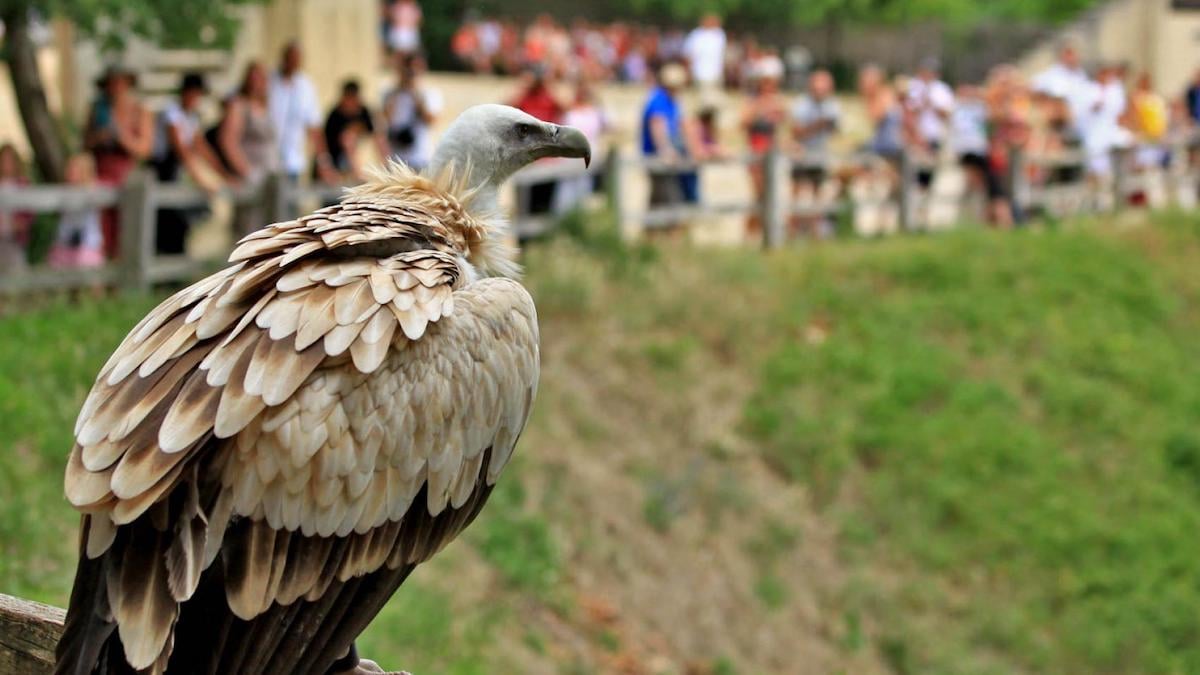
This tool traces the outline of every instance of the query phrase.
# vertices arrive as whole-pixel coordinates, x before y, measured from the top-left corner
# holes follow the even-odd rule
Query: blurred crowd
[[[418,53],[396,53],[393,84],[377,104],[366,101],[357,80],[344,81],[338,99],[329,110],[321,110],[314,84],[304,73],[301,46],[293,42],[284,48],[274,68],[256,62],[248,64],[236,88],[217,97],[221,114],[208,126],[201,115],[205,102],[213,96],[202,73],[184,73],[172,98],[154,111],[137,94],[137,72],[120,66],[110,66],[96,82],[96,91],[78,147],[82,150],[68,159],[64,182],[79,186],[121,186],[138,166],[147,166],[161,183],[175,183],[185,177],[211,193],[223,188],[256,191],[272,174],[294,183],[302,178],[337,187],[363,179],[360,145],[371,145],[377,158],[394,157],[419,170],[429,162],[432,152],[431,130],[443,105],[439,92],[422,84],[425,62]],[[116,257],[120,249],[119,215],[115,208],[62,213],[48,263],[58,266],[94,266]],[[8,272],[20,268],[30,237],[31,214],[0,210],[0,259]],[[202,214],[186,210],[164,209],[156,213],[156,251],[163,254],[183,254],[189,228]],[[0,185],[26,185],[25,164],[11,144],[0,147]],[[243,200],[234,213],[234,229],[243,234],[262,225],[265,217],[257,200]]]
[[[500,18],[471,16],[460,27],[452,40],[452,51],[464,67],[476,73],[515,75],[535,67],[553,78],[651,84],[656,72],[667,63],[685,61],[690,64],[696,82],[703,85],[727,85],[736,87],[762,73],[784,73],[784,62],[777,48],[761,44],[752,36],[733,38],[727,36],[717,15],[706,16],[698,27],[691,31],[622,22],[596,23],[579,17],[566,26],[547,14],[543,14],[527,25]]]
[[[453,51],[475,71],[518,74],[517,90],[507,102],[539,118],[580,128],[598,147],[613,125],[596,94],[596,84],[611,79],[646,83],[648,88],[636,142],[650,163],[651,205],[666,206],[701,201],[697,163],[778,149],[791,160],[791,191],[797,203],[815,205],[811,215],[793,218],[797,232],[819,237],[831,232],[832,223],[819,207],[844,195],[863,176],[887,184],[894,195],[909,180],[928,191],[945,168],[956,164],[990,223],[1008,227],[1024,218],[1014,196],[1014,153],[1067,159],[1024,164],[1022,180],[1041,185],[1110,181],[1120,151],[1135,171],[1163,168],[1179,155],[1171,150],[1200,122],[1200,77],[1176,98],[1161,95],[1147,74],[1130,74],[1122,64],[1083,65],[1076,44],[1063,43],[1052,66],[1028,79],[1010,64],[996,65],[983,82],[947,84],[936,59],[925,59],[914,73],[889,73],[874,64],[861,67],[856,82],[838,82],[827,69],[808,70],[799,93],[784,90],[785,66],[777,51],[748,40],[728,40],[718,16],[708,15],[689,31],[575,21],[567,28],[546,15],[521,28],[510,21],[471,17],[453,38]],[[395,157],[420,170],[432,158],[432,130],[444,107],[441,93],[424,83],[420,7],[415,0],[391,0],[382,4],[381,28],[395,77],[379,101],[367,101],[357,81],[345,81],[335,105],[322,111],[313,82],[304,74],[302,46],[288,43],[275,64],[249,63],[235,90],[213,93],[201,73],[184,74],[171,100],[154,111],[139,97],[136,72],[114,65],[101,75],[76,154],[66,163],[65,182],[74,185],[121,186],[136,167],[145,166],[166,184],[186,178],[212,192],[222,187],[257,189],[270,175],[340,186],[362,179],[361,146],[378,158]],[[116,257],[120,247],[119,213],[109,209],[61,213],[48,261],[55,266],[91,266]],[[592,193],[596,179],[591,175],[526,186],[518,195],[522,213],[564,212]],[[0,210],[0,267],[18,270],[30,238],[31,214]],[[195,212],[165,209],[157,213],[156,249],[161,253],[182,253]],[[848,139],[839,89],[855,89],[869,127],[865,138]],[[0,147],[0,186],[26,185],[25,163],[11,144]],[[245,233],[265,221],[257,200],[239,200],[233,219],[236,230]],[[749,162],[750,181],[758,198],[767,187],[762,162]],[[206,100],[220,102],[216,123],[205,125],[200,112]],[[740,109],[731,109],[729,88],[741,89]],[[761,225],[753,215],[746,224],[752,236]]]
[[[1159,94],[1147,73],[1133,77],[1121,63],[1083,67],[1075,44],[1063,43],[1052,66],[1026,80],[1012,64],[996,65],[983,82],[965,82],[953,87],[943,80],[938,59],[925,59],[914,73],[890,74],[875,64],[862,67],[854,84],[869,122],[869,135],[854,154],[830,152],[835,145],[847,150],[837,84],[828,70],[811,70],[804,91],[792,96],[781,89],[782,68],[772,67],[750,70],[745,81],[746,96],[737,120],[746,149],[759,154],[774,146],[793,159],[793,194],[798,201],[809,202],[842,194],[855,178],[871,174],[899,189],[904,171],[910,171],[919,190],[929,191],[942,167],[957,163],[966,177],[968,191],[984,197],[986,220],[998,226],[1010,226],[1024,217],[1013,198],[1013,155],[1018,152],[1047,161],[1025,163],[1021,180],[1036,185],[1085,182],[1097,186],[1112,181],[1115,157],[1126,157],[1133,172],[1166,168],[1173,158],[1170,147],[1189,137],[1200,118],[1200,73],[1194,85],[1174,100]],[[664,63],[643,111],[642,152],[671,162],[683,159],[702,161],[724,153],[713,131],[720,108],[703,94],[714,84],[702,79],[693,60]],[[652,173],[652,204],[694,203],[699,198],[694,175],[667,167]],[[679,93],[691,84],[700,89],[699,105],[692,115],[685,112]],[[821,218],[797,218],[798,227],[816,235],[828,231],[830,224]],[[765,189],[761,166],[750,165],[752,182],[757,196]],[[696,31],[712,30],[720,25],[710,20]],[[752,235],[759,225],[754,215],[747,224]]]

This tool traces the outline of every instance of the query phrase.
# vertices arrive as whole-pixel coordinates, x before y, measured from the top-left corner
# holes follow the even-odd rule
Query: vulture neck
[[[499,203],[499,187],[520,167],[510,167],[493,160],[486,148],[481,148],[452,129],[439,145],[432,158],[427,172],[428,176],[440,176],[450,171],[455,180],[466,188],[478,190],[472,202],[472,211],[490,213],[498,211]],[[460,181],[458,175],[465,170],[466,176]]]

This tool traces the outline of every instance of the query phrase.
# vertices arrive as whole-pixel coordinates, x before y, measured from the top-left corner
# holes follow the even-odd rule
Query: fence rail
[[[796,218],[832,217],[844,211],[888,204],[895,208],[900,231],[918,228],[917,212],[939,198],[918,188],[917,172],[940,169],[943,165],[926,156],[904,153],[889,162],[878,156],[861,153],[827,158],[795,157],[776,146],[763,154],[744,153],[701,163],[686,161],[669,162],[613,149],[606,160],[586,168],[576,162],[539,163],[519,171],[511,181],[516,191],[538,183],[601,178],[620,232],[631,235],[716,216],[756,215],[761,221],[765,248],[781,247],[788,239],[789,222]],[[213,195],[187,184],[164,184],[154,181],[148,172],[137,172],[120,188],[55,185],[0,188],[0,212],[44,213],[116,207],[120,213],[121,249],[118,260],[101,267],[85,269],[52,269],[39,266],[18,274],[0,274],[0,295],[31,291],[114,285],[143,290],[156,283],[191,279],[221,262],[155,254],[155,219],[158,209],[192,209],[208,207]],[[1130,194],[1148,187],[1147,177],[1133,172],[1134,150],[1118,149],[1112,155],[1113,174],[1108,184],[1099,188],[1083,179],[1088,156],[1076,150],[1034,156],[1013,147],[1006,181],[1014,208],[1026,214],[1034,209],[1070,211],[1123,208]],[[765,180],[759,197],[643,206],[632,203],[628,189],[633,174],[681,174],[704,171],[718,164],[760,170]],[[885,197],[852,197],[843,190],[837,199],[804,203],[793,200],[789,177],[794,169],[860,170],[887,165],[896,173],[895,187]],[[226,190],[221,194],[238,206],[257,206],[265,223],[296,218],[305,204],[336,202],[344,188],[333,186],[299,186],[281,176],[270,176],[258,186]],[[1200,174],[1190,162],[1200,136],[1183,138],[1164,146],[1173,160],[1162,174],[1174,195],[1197,188]],[[523,240],[547,234],[559,219],[556,214],[522,215],[514,218],[516,235]],[[1041,184],[1030,179],[1034,169],[1046,173],[1068,167],[1080,169],[1075,181]]]

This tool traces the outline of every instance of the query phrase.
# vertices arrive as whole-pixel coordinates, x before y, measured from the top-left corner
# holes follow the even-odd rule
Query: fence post
[[[903,146],[900,151],[899,162],[899,206],[898,223],[901,231],[910,231],[914,225],[916,186],[913,157],[911,151],[907,146]]]
[[[773,143],[762,158],[764,187],[761,207],[764,237],[764,248],[773,249],[782,247],[785,241],[787,220],[787,207],[790,202],[787,198],[786,181],[787,160],[777,143]]]
[[[1112,150],[1111,154],[1113,169],[1113,210],[1123,210],[1127,204],[1129,195],[1129,169],[1127,159],[1129,153],[1128,148],[1118,147]]]
[[[156,212],[154,201],[155,180],[151,174],[143,170],[132,172],[119,192],[118,201],[120,236],[120,284],[123,288],[139,291],[149,290],[151,284],[150,267],[154,257]]]
[[[625,190],[623,184],[625,162],[621,148],[615,144],[610,150],[606,159],[606,164],[603,171],[607,205],[611,213],[619,237],[624,239],[626,221],[624,207]]]
[[[1013,220],[1018,223],[1023,221],[1029,205],[1029,189],[1025,161],[1025,151],[1021,146],[1014,144],[1008,146],[1008,184]]]
[[[259,194],[256,198],[261,199],[264,206],[263,216],[267,222],[254,224],[255,227],[291,220],[291,215],[289,205],[291,200],[289,179],[281,173],[274,172],[266,175]]]

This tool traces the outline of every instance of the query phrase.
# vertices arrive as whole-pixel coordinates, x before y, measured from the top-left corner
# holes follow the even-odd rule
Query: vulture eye
[[[526,123],[519,123],[516,128],[519,138],[523,140],[528,138],[535,133],[535,129],[533,125]]]

